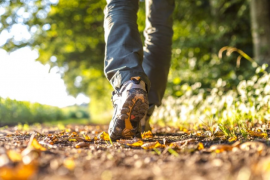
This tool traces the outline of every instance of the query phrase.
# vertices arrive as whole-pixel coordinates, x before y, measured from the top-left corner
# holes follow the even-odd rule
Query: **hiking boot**
[[[114,114],[112,119],[110,123],[108,132],[111,139],[116,140],[122,138],[133,138],[137,132],[141,119],[146,115],[149,105],[148,100],[148,96],[146,91],[145,84],[139,77],[132,77],[129,81],[125,82],[121,87],[119,91],[114,91],[112,95],[112,100],[114,108]]]
[[[152,133],[152,128],[150,124],[150,118],[152,115],[154,111],[155,107],[155,105],[153,104],[151,105],[150,103],[147,113],[140,122],[139,130],[138,131],[136,135],[136,137],[137,137],[141,138],[141,134],[145,132],[151,131]]]

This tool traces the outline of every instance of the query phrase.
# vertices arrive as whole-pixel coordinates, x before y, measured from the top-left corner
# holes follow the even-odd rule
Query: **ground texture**
[[[124,140],[117,142],[110,142],[106,133],[108,126],[80,126],[70,125],[63,128],[34,126],[27,129],[18,130],[18,127],[3,128],[0,131],[0,179],[42,179],[46,180],[79,179],[90,179],[113,180],[124,179],[129,180],[144,179],[148,180],[155,179],[161,180],[166,179],[170,179],[201,180],[205,179],[209,180],[213,179],[226,180],[234,179],[239,180],[252,180],[250,179],[267,180],[270,176],[270,149],[268,146],[268,135],[263,134],[261,138],[259,133],[243,139],[240,135],[229,141],[222,133],[211,134],[196,132],[181,131],[175,128],[167,127],[162,128],[157,126],[153,128],[153,137],[147,133],[143,139]]]

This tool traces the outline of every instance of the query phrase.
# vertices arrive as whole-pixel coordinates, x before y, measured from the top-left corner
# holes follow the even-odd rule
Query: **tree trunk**
[[[270,64],[270,0],[251,0],[250,6],[251,12],[251,16],[252,34],[255,60],[259,62],[260,63],[265,63]]]

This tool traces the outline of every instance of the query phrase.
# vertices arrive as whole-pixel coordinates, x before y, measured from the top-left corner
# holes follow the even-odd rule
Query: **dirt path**
[[[161,147],[152,148],[147,144],[148,150],[138,147],[131,147],[124,142],[120,143],[101,140],[105,137],[97,134],[107,130],[107,126],[69,126],[62,130],[58,130],[57,128],[33,127],[26,131],[19,131],[15,128],[11,128],[0,130],[0,179],[26,179],[30,177],[30,179],[58,180],[65,179],[89,179],[116,180],[123,179],[127,180],[146,179],[156,179],[160,180],[167,179],[204,180],[202,179],[213,180],[228,180],[232,179],[241,180],[255,179],[262,180],[268,180],[270,176],[270,148],[266,146],[269,140],[260,138],[254,139],[263,143],[244,144],[240,142],[233,146],[222,146],[216,147],[210,145],[223,143],[228,144],[227,140],[222,137],[198,137],[191,134],[179,131],[173,128],[162,128],[156,127],[153,129],[154,137],[147,140],[143,140],[144,144],[158,141]],[[29,147],[29,140],[33,133],[39,145],[33,145]],[[178,142],[178,144],[170,144],[173,142]],[[79,148],[78,144],[84,147]]]

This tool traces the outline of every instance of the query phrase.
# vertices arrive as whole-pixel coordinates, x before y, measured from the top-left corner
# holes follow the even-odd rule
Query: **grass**
[[[190,86],[186,84],[184,85],[183,89],[186,89],[185,93],[179,98],[170,96],[163,100],[163,105],[156,109],[152,117],[152,121],[156,123],[161,124],[160,122],[177,126],[181,129],[194,132],[201,130],[213,134],[221,132],[227,137],[235,137],[239,135],[246,137],[251,134],[256,134],[263,137],[265,135],[260,133],[265,133],[267,128],[269,130],[270,120],[270,75],[266,70],[268,65],[259,66],[248,56],[241,51],[240,55],[252,62],[257,68],[254,76],[247,80],[243,80],[237,85],[236,89],[226,90],[226,84],[227,82],[221,79],[218,79],[214,87],[210,92],[202,88],[199,82]],[[227,50],[231,52],[234,51],[238,52],[236,48]],[[223,52],[226,49],[222,49]]]

